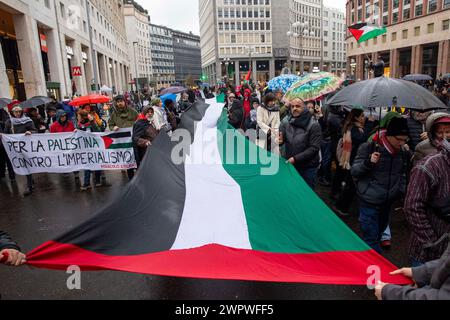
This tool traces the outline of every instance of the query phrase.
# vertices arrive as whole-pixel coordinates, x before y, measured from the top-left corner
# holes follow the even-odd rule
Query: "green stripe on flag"
[[[118,144],[114,144],[109,147],[108,150],[113,149],[126,149],[133,148],[133,144],[131,143],[120,143]]]
[[[370,40],[371,39],[384,34],[388,31],[387,30],[384,26],[383,28],[375,28],[372,30],[363,34],[358,41],[358,43],[359,43]]]
[[[230,131],[231,127],[228,123],[225,111],[218,123],[218,142],[224,168],[233,179],[239,184],[247,222],[251,246],[255,250],[278,253],[311,253],[345,251],[365,251],[371,249],[343,223],[321,200],[300,177],[294,167],[278,156],[265,151],[271,161],[279,161],[279,172],[275,175],[261,175],[261,168],[266,167],[259,160],[257,164],[249,164],[250,153],[257,154],[257,146],[235,130]],[[227,160],[228,152],[240,153],[245,152],[246,164],[235,164]],[[230,137],[238,141],[232,150],[226,150]],[[226,137],[227,133],[233,136]],[[236,158],[233,154],[231,158]]]

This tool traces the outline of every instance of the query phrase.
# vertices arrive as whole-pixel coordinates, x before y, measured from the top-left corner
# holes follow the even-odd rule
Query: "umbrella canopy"
[[[443,79],[450,79],[450,73],[446,73],[448,74],[444,74],[443,77],[442,75]]]
[[[80,106],[84,105],[89,104],[106,103],[110,101],[110,98],[102,95],[96,94],[92,94],[85,96],[79,97],[70,102],[69,105],[77,107]]]
[[[100,89],[101,92],[108,92],[108,93],[113,91],[114,90],[110,88],[105,85],[103,85]]]
[[[281,89],[285,94],[293,84],[297,82],[302,78],[300,76],[294,75],[286,74],[288,75],[281,75],[270,80],[268,84],[268,88],[273,91]]]
[[[188,90],[184,87],[170,87],[161,91],[160,95],[171,94],[176,94],[181,93],[186,91]]]
[[[7,98],[0,98],[0,108],[3,108],[10,104],[12,101],[11,99]]]
[[[173,101],[174,102],[176,102],[177,98],[178,97],[174,94],[166,94],[161,96],[160,97],[161,101],[162,101],[164,105],[167,99],[168,101],[169,99]]]
[[[326,102],[330,105],[353,106],[363,106],[366,108],[403,107],[414,110],[422,111],[448,108],[436,97],[426,89],[412,82],[399,79],[389,78],[382,76],[374,79],[358,82],[347,87],[338,92]]]
[[[431,76],[423,74],[410,74],[403,77],[403,80],[410,81],[430,81],[434,79]]]
[[[340,87],[343,81],[342,79],[330,73],[326,72],[320,72],[316,73],[309,73],[304,76],[289,89],[285,95],[286,99],[291,100],[297,98],[307,101],[316,100],[322,98],[322,97],[335,91]]]
[[[22,108],[26,109],[27,108],[31,108],[36,107],[42,105],[44,105],[53,101],[51,98],[43,96],[35,96],[21,103]]]

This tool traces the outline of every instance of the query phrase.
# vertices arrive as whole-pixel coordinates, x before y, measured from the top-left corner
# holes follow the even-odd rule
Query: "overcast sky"
[[[139,3],[149,10],[149,15],[150,13],[152,23],[165,26],[182,31],[187,32],[191,31],[199,36],[198,7],[198,0],[138,0]],[[327,6],[339,8],[345,10],[345,6],[346,0],[324,0],[325,5]]]

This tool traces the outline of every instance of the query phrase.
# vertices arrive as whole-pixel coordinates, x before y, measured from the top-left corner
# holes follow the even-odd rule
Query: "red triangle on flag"
[[[112,139],[107,136],[103,136],[102,138],[104,142],[105,146],[105,149],[109,149],[109,148],[113,143],[113,139]]]
[[[364,33],[364,31],[363,30],[353,29],[349,29],[349,30],[356,39],[358,42],[359,40]]]

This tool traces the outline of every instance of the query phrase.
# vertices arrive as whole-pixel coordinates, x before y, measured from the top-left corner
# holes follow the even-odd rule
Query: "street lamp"
[[[224,78],[228,79],[229,72],[228,71],[230,70],[228,70],[231,59],[229,58],[223,58],[222,64],[226,65],[225,66],[225,74]]]
[[[138,90],[138,82],[137,84],[138,74],[137,62],[136,51],[136,45],[139,43],[136,41],[134,42],[133,43],[134,56],[135,70],[135,88],[137,92]]]
[[[287,33],[288,38],[289,36],[288,57],[288,63],[290,67],[292,63],[291,54],[291,38],[300,38],[300,44],[299,53],[300,65],[301,71],[303,68],[303,38],[306,37],[311,36],[311,37],[315,36],[315,33],[312,29],[311,31],[308,29],[309,23],[308,21],[302,22],[297,21],[292,24],[291,29]]]
[[[253,71],[252,68],[252,54],[256,53],[255,47],[254,47],[250,45],[249,45],[247,49],[245,50],[248,50],[249,56],[249,64],[250,62],[249,70],[252,71]]]

